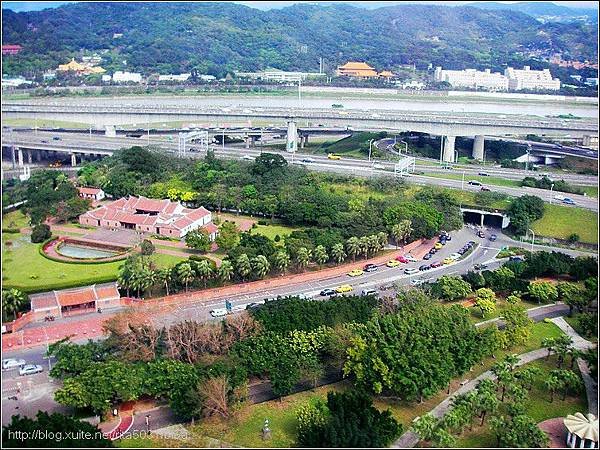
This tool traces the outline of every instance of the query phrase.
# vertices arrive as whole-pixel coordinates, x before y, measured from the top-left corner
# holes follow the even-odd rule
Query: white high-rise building
[[[436,67],[434,74],[434,80],[437,82],[447,82],[454,87],[460,87],[476,89],[485,89],[491,91],[504,91],[508,89],[508,80],[506,76],[496,72],[492,73],[489,68],[484,71],[478,71],[474,69],[456,70],[444,70],[440,67]]]
[[[561,85],[559,78],[553,78],[549,70],[550,69],[536,70],[531,70],[529,66],[524,66],[522,70],[515,69],[511,67],[506,68],[504,74],[508,79],[508,86],[510,90],[559,90]]]

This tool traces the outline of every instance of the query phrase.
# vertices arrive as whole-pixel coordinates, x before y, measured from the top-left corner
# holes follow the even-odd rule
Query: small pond
[[[57,253],[71,258],[84,259],[92,259],[109,258],[119,254],[119,252],[80,245],[76,245],[72,243],[64,243],[56,248]]]

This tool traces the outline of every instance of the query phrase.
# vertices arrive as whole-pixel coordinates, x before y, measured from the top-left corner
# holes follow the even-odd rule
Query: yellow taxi
[[[349,292],[353,290],[352,286],[347,284],[345,284],[336,288],[335,291],[338,293],[344,293]]]
[[[354,277],[359,276],[365,273],[364,272],[364,271],[359,269],[355,269],[347,273],[348,276]]]
[[[340,155],[333,153],[329,153],[328,155],[328,159],[333,160],[340,160],[342,159]]]
[[[447,265],[452,263],[455,261],[451,258],[446,258],[441,262],[445,265]]]
[[[443,245],[442,244],[438,242],[438,244],[437,242],[434,246],[434,248],[437,250],[439,250],[443,248]]]
[[[387,262],[386,266],[389,267],[397,267],[402,264],[399,261],[395,260],[391,260]]]

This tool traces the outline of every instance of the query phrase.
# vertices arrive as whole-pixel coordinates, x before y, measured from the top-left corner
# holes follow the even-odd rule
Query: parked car
[[[485,238],[485,233],[482,231],[478,231],[477,236],[481,238]]]
[[[437,253],[438,250],[434,247],[433,247],[429,250],[429,254],[433,255],[433,254]]]
[[[459,259],[461,255],[458,253],[456,252],[449,255],[449,258],[456,260],[458,260]]]
[[[414,274],[419,272],[420,271],[416,268],[406,268],[404,271],[405,274],[410,275]]]
[[[412,280],[411,281],[411,285],[415,286],[419,286],[423,284],[425,281],[422,279],[417,278]]]
[[[431,259],[432,255],[431,253],[428,253],[424,255],[423,260],[427,260]]]
[[[417,262],[417,259],[413,256],[409,254],[405,255],[404,254],[405,259],[409,262]]]
[[[430,269],[430,266],[426,264],[419,266],[419,271],[425,271]]]
[[[252,302],[246,305],[246,309],[253,309],[262,305],[266,302],[264,300],[262,301]]]
[[[43,367],[40,365],[29,364],[21,367],[19,371],[19,375],[22,376],[39,373],[43,372]]]
[[[489,239],[491,241],[495,241],[497,239],[497,235],[496,234],[492,234]]]
[[[363,269],[366,272],[372,272],[377,271],[378,267],[374,264],[371,263],[367,264],[366,264]]]
[[[387,268],[388,267],[392,267],[391,268],[399,266],[401,263],[397,260],[391,260],[386,263]]]
[[[9,358],[7,359],[2,360],[2,368],[3,370],[7,370],[23,366],[27,363],[24,359]]]
[[[453,263],[455,261],[451,258],[446,258],[441,262],[445,265]]]
[[[370,295],[377,295],[378,293],[379,292],[375,289],[363,289],[361,293],[361,295],[365,296]]]
[[[359,276],[364,274],[364,271],[359,269],[355,269],[347,273],[348,276],[353,277]]]
[[[475,264],[473,267],[475,271],[484,270],[488,268],[489,267],[485,264]]]
[[[438,262],[431,263],[430,266],[432,268],[437,268],[442,266],[442,263],[438,261]]]
[[[222,317],[227,315],[228,313],[226,308],[218,308],[210,311],[210,315],[213,317]]]
[[[395,258],[396,260],[397,261],[401,263],[407,263],[410,261],[405,257],[400,255]]]
[[[522,262],[524,261],[524,258],[521,256],[519,255],[509,256],[509,261]]]
[[[442,243],[439,242],[435,244],[434,247],[437,250],[444,248],[443,247]]]
[[[335,289],[337,293],[343,293],[350,292],[353,290],[352,286],[348,284],[345,284],[340,286]]]
[[[452,238],[450,234],[446,234],[445,236],[445,240],[450,241],[452,240]]]
[[[320,293],[321,296],[331,296],[336,295],[336,291],[334,289],[328,288],[323,290]]]

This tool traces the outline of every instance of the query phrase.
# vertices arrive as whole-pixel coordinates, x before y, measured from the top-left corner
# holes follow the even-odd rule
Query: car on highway
[[[7,370],[23,366],[27,363],[24,359],[8,358],[3,360],[2,361],[2,368],[3,370]]]
[[[576,202],[569,198],[564,198],[562,201],[563,204],[572,205],[576,205]]]
[[[438,262],[431,263],[430,266],[432,268],[437,268],[442,266],[443,264],[441,262],[437,261]]]
[[[226,308],[218,308],[210,311],[210,315],[213,317],[223,317],[227,315],[228,313]]]
[[[48,141],[46,140],[41,140],[41,143],[48,143]]]
[[[488,176],[490,175],[486,172],[479,172],[478,175],[481,176]]]
[[[248,155],[243,155],[241,159],[249,161],[253,161],[255,159],[252,156]]]
[[[434,246],[435,249],[438,250],[442,249],[443,248],[443,244],[441,242],[437,242]]]
[[[384,170],[387,168],[382,164],[373,164],[372,168],[379,170]]]
[[[482,186],[481,189],[481,191],[486,192],[491,192],[491,189],[485,186]]]
[[[446,258],[441,262],[445,265],[447,265],[452,263],[455,261],[451,258]]]
[[[43,372],[43,367],[40,365],[29,364],[22,366],[19,370],[19,375],[22,376],[34,374]]]
[[[331,160],[340,160],[342,159],[340,155],[332,153],[329,153],[327,157]]]
[[[347,273],[348,276],[353,277],[359,276],[364,274],[364,271],[360,269],[354,269]]]
[[[418,286],[422,285],[425,281],[425,280],[417,278],[412,280],[410,282],[412,286]]]
[[[477,186],[482,186],[482,183],[478,181],[474,180],[472,180],[468,181],[469,186],[470,185]]]
[[[495,241],[497,239],[497,235],[496,234],[492,234],[491,236],[490,234],[489,240],[491,241]]]
[[[386,263],[387,268],[388,267],[394,268],[392,267],[398,267],[401,263],[399,261],[395,260],[391,260]]]
[[[428,253],[424,255],[423,260],[427,260],[431,259],[432,255],[431,253]]]
[[[350,292],[353,290],[352,286],[348,284],[344,284],[336,288],[335,291],[338,293],[343,293]]]
[[[56,141],[61,140],[61,138],[57,136],[55,136],[54,135],[53,140],[58,140]]]
[[[366,264],[363,269],[366,272],[372,272],[377,271],[378,267],[374,264],[371,263],[367,264]]]
[[[322,296],[333,296],[337,294],[337,293],[334,289],[328,288],[324,289],[320,292],[321,297]]]
[[[407,254],[403,257],[409,262],[417,262],[417,260],[414,256],[410,254]]]
[[[264,304],[265,303],[264,299],[263,301],[252,302],[246,305],[245,308],[248,309],[253,309],[258,307]]]
[[[485,264],[475,264],[473,267],[475,271],[483,270],[487,269],[488,266]]]
[[[406,268],[404,271],[405,274],[410,275],[414,274],[419,272],[419,269],[415,268]]]
[[[313,163],[314,161],[314,159],[310,158],[305,158],[301,159],[301,162],[306,163]]]

